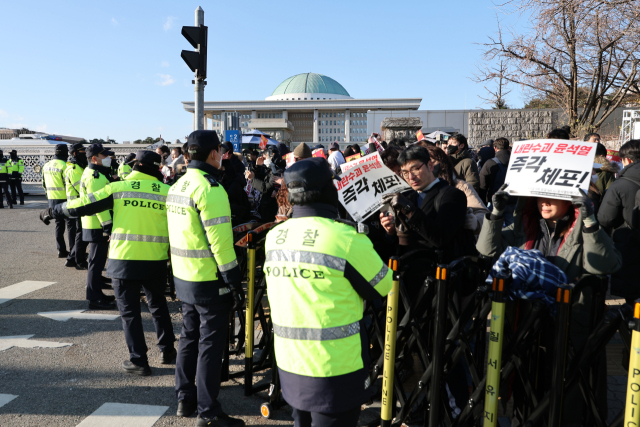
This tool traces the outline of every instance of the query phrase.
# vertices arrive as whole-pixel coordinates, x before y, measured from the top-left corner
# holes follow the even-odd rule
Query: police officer
[[[327,162],[321,158],[312,158],[294,163],[285,171],[284,176],[293,210],[293,218],[272,229],[266,239],[266,261],[264,265],[275,338],[274,345],[284,399],[294,408],[293,415],[296,426],[357,426],[361,405],[371,397],[372,391],[369,387],[369,347],[363,320],[363,299],[374,300],[388,294],[392,285],[392,273],[376,253],[370,240],[364,235],[358,234],[354,227],[337,221],[338,193],[332,182],[332,173]]]
[[[241,285],[241,275],[234,250],[230,206],[226,192],[215,178],[222,161],[219,139],[215,131],[198,130],[188,136],[190,159],[186,174],[171,187],[167,200],[167,206],[172,267],[177,296],[182,301],[183,325],[178,347],[176,366],[176,393],[179,402],[177,416],[187,417],[198,411],[197,426],[243,426],[244,421],[226,416],[217,400],[219,392],[221,368],[224,347],[228,344],[228,322],[230,310],[241,308],[244,295]]]
[[[42,185],[46,192],[49,207],[53,207],[66,201],[66,194],[64,182],[64,170],[66,167],[66,163],[68,156],[68,148],[67,144],[59,144],[55,146],[54,157],[43,166],[42,172],[43,176]],[[55,219],[55,236],[58,253],[58,258],[67,258],[69,254],[66,249],[66,244],[64,239],[65,223],[65,219]],[[68,233],[69,245],[71,251],[75,241],[75,229],[72,233]],[[73,223],[69,220],[67,224],[73,227]]]
[[[114,297],[103,293],[103,283],[102,272],[107,260],[109,245],[109,240],[112,230],[112,218],[109,209],[82,216],[81,220],[83,241],[89,242],[89,253],[86,297],[89,302],[89,308],[103,310],[115,309]],[[99,143],[94,143],[86,148],[86,155],[89,162],[81,177],[80,190],[81,197],[97,192],[109,184],[109,178],[112,152],[107,150]]]
[[[81,179],[84,171],[88,164],[84,145],[80,143],[76,143],[71,146],[70,152],[71,156],[68,160],[64,173],[67,201],[71,201],[80,197],[80,193]],[[74,245],[66,261],[65,266],[70,267],[74,267],[79,270],[87,270],[86,254],[87,242],[83,241],[82,236],[82,222],[80,217],[75,218],[70,218],[70,222],[74,222],[75,232]]]
[[[118,167],[117,172],[119,179],[124,180],[130,174],[132,170],[132,166],[136,158],[136,154],[132,153],[130,153],[126,158],[124,162]]]
[[[107,274],[113,278],[113,286],[122,320],[125,338],[131,357],[121,365],[127,373],[144,376],[151,374],[142,324],[140,304],[140,289],[144,289],[158,339],[158,347],[162,354],[160,361],[163,365],[175,362],[176,352],[174,346],[175,338],[164,292],[166,284],[169,241],[165,203],[169,187],[160,181],[161,175],[159,171],[160,156],[153,152],[140,150],[136,156],[136,162],[132,172],[125,181],[111,183],[96,191],[62,205],[44,211],[41,215],[42,219],[90,215],[112,209],[114,213],[114,221]]]
[[[10,158],[8,164],[10,164],[9,169],[9,182],[11,190],[12,200],[12,204],[17,204],[17,200],[16,189],[20,199],[20,205],[24,205],[24,195],[22,187],[22,177],[24,170],[24,161],[17,156],[17,151],[13,149],[10,153]]]
[[[3,152],[4,151],[0,150],[0,209],[4,208],[4,204],[2,200],[2,194],[4,193],[8,205],[10,209],[13,209],[13,204],[11,198],[9,194],[8,186],[9,176],[9,170],[7,165],[8,161],[4,157]]]

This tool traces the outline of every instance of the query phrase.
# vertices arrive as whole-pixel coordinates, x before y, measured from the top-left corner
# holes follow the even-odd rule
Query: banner
[[[345,161],[347,162],[347,163],[360,158],[363,156],[359,153],[356,153],[356,154],[346,157]]]
[[[260,141],[259,145],[260,149],[265,150],[267,147],[268,143],[268,139],[263,135],[261,135],[260,140]]]
[[[288,168],[295,163],[294,153],[292,151],[284,156],[284,158],[286,162],[286,168]]]
[[[409,185],[383,164],[379,153],[375,153],[342,165],[342,178],[336,185],[341,203],[356,222],[362,222],[374,213],[379,210],[382,205],[382,195],[403,191],[410,189]]]
[[[563,140],[532,140],[514,143],[505,180],[509,185],[507,189],[508,193],[514,196],[522,196],[545,197],[554,199],[571,200],[571,196],[580,195],[578,188],[588,192],[597,144],[587,142]]]
[[[327,159],[322,148],[318,148],[318,149],[313,150],[312,155],[312,157],[319,157]]]

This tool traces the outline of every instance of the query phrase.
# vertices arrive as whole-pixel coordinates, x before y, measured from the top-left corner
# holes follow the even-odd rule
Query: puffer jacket
[[[626,298],[640,298],[640,261],[640,240],[635,232],[630,227],[636,194],[640,188],[640,164],[633,163],[622,169],[617,180],[611,184],[604,196],[598,215],[598,221],[611,235],[617,249],[623,254],[623,268],[611,277],[611,294]]]
[[[479,235],[485,216],[489,211],[484,203],[483,203],[475,189],[465,181],[461,179],[455,179],[455,187],[460,190],[463,191],[467,199],[467,215],[473,215],[476,220],[476,226],[473,230],[474,234]]]
[[[601,156],[597,156],[594,160],[595,163],[603,164],[601,168],[596,170],[598,177],[597,181],[595,185],[601,195],[604,195],[606,190],[608,190],[610,186],[615,180],[615,174],[619,174],[621,170],[618,164],[619,163],[611,162],[605,157]]]
[[[478,167],[471,157],[471,152],[469,148],[466,148],[458,153],[449,156],[453,163],[455,174],[472,186],[478,193],[480,189],[479,174]]]
[[[557,244],[558,250],[554,255],[551,251],[542,251],[547,258],[552,257],[554,264],[564,271],[570,281],[574,281],[583,274],[599,274],[604,275],[611,274],[619,270],[622,265],[622,256],[614,245],[613,241],[599,225],[586,229],[583,224],[581,215],[576,207],[571,218],[570,231],[564,235],[561,241]],[[502,229],[502,219],[491,220],[490,215],[486,215],[476,247],[480,254],[495,257],[499,256],[508,246],[515,246],[524,249],[539,249],[540,241],[549,241],[547,236],[537,235],[541,230],[546,233],[540,222],[540,218],[534,198],[520,197],[514,213],[514,223]]]

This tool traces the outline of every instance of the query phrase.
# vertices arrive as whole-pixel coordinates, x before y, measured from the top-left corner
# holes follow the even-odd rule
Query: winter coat
[[[263,222],[273,222],[278,209],[277,199],[272,195],[276,189],[276,187],[272,173],[272,169],[263,165],[257,165],[254,170],[255,175],[251,182],[252,187],[261,193],[260,203],[258,207],[258,212]]]
[[[249,220],[251,216],[251,206],[247,194],[244,189],[246,185],[246,180],[242,174],[237,173],[229,159],[223,160],[222,164],[225,169],[220,171],[218,178],[220,181],[228,196],[231,211],[232,223],[233,226]]]
[[[478,155],[480,159],[478,162],[478,169],[481,170],[486,162],[490,159],[494,157],[496,153],[494,148],[491,146],[484,146],[479,149],[478,154]]]
[[[471,153],[469,148],[466,148],[460,152],[450,156],[450,158],[453,162],[456,175],[474,187],[477,193],[480,189],[479,182],[479,174],[477,165],[471,157]]]
[[[615,175],[621,171],[620,166],[615,162],[611,162],[605,157],[601,156],[597,156],[594,160],[595,163],[603,164],[601,168],[596,170],[598,177],[596,184],[595,182],[596,187],[601,195],[604,195],[606,190],[608,190],[610,186],[615,180]]]
[[[463,192],[467,199],[467,215],[472,214],[476,219],[476,227],[472,230],[475,235],[479,235],[485,215],[489,213],[489,211],[478,195],[474,188],[465,181],[461,179],[457,179],[455,182],[455,187]]]
[[[583,274],[598,274],[605,275],[613,273],[619,270],[622,264],[622,257],[620,253],[615,247],[612,240],[602,228],[597,225],[589,229],[585,229],[579,209],[575,208],[574,212],[569,211],[570,217],[559,222],[570,220],[570,230],[558,241],[559,237],[555,232],[550,237],[542,225],[534,198],[520,197],[514,213],[514,223],[502,229],[503,219],[491,220],[489,214],[485,219],[476,247],[480,254],[495,257],[499,256],[508,246],[515,246],[525,249],[540,249],[547,258],[564,271],[570,281],[574,281]],[[553,249],[548,250],[550,243]]]
[[[630,180],[640,183],[640,164],[633,163],[622,169],[617,180],[611,184],[604,196],[598,215],[598,221],[611,235],[617,249],[622,253],[623,259],[622,269],[612,276],[611,283],[611,294],[626,298],[640,298],[640,240],[637,235],[627,224],[631,223],[632,213],[635,203],[636,192],[640,189],[640,185]]]
[[[493,195],[494,183],[500,169],[500,168],[496,161],[493,158],[486,161],[479,174],[479,185],[480,189],[478,193],[483,201],[488,204],[490,203]],[[500,150],[495,154],[494,158],[496,158],[506,167],[508,167],[511,153],[509,150]]]

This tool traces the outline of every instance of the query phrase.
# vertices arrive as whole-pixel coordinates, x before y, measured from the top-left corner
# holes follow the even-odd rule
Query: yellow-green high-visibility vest
[[[107,209],[92,215],[82,216],[81,221],[83,230],[82,235],[83,240],[87,242],[96,242],[108,240],[108,235],[112,226],[112,221],[111,212]],[[108,178],[99,171],[100,167],[94,164],[90,164],[84,170],[81,177],[80,188],[80,196],[82,197],[100,190],[109,184]]]
[[[122,180],[126,179],[126,178],[132,171],[132,167],[124,163],[123,163],[119,165],[117,172],[118,177]]]
[[[67,200],[70,201],[75,199],[80,196],[80,190],[81,180],[84,170],[84,168],[77,163],[67,162],[64,174]]]
[[[178,296],[182,301],[192,304],[204,304],[223,297],[230,301],[229,289],[224,283],[240,282],[240,276],[228,278],[227,274],[235,276],[239,270],[233,243],[233,236],[230,218],[231,214],[227,193],[212,175],[190,164],[185,175],[172,186],[167,196],[167,210],[173,274]],[[203,162],[193,162],[196,165]]]
[[[132,280],[166,280],[169,239],[165,204],[169,186],[160,182],[157,178],[134,170],[124,181],[111,183],[96,191],[64,204],[60,209],[68,216],[83,216],[104,211],[113,210],[113,226],[109,249],[109,262],[107,270],[108,277]]]
[[[64,182],[64,170],[66,167],[66,162],[62,160],[54,158],[45,164],[42,170],[43,176],[43,185],[46,191],[47,198],[51,200],[66,200],[66,192]]]
[[[274,344],[277,363],[281,373],[282,388],[286,399],[294,408],[315,412],[342,412],[361,404],[368,387],[368,357],[365,331],[361,329],[363,314],[363,295],[368,299],[375,299],[387,295],[392,286],[392,272],[376,253],[368,237],[357,233],[354,227],[326,218],[314,216],[290,219],[268,232],[265,245],[266,259],[263,270],[266,276],[268,293],[275,338]],[[325,393],[325,397],[314,403],[314,395]],[[333,390],[320,390],[326,386]]]
[[[14,178],[18,178],[23,174],[24,170],[24,162],[21,158],[16,161],[12,161],[11,157],[7,163],[8,169],[8,173],[12,175]]]

